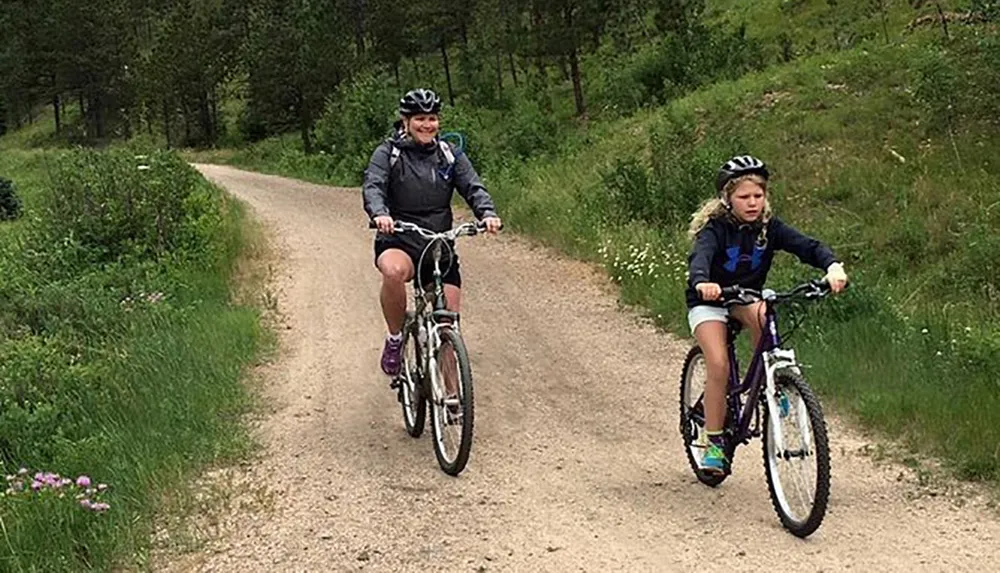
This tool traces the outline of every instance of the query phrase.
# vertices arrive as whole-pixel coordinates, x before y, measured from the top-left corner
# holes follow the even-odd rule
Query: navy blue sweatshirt
[[[823,270],[836,261],[833,251],[820,242],[805,235],[773,216],[767,225],[766,244],[758,245],[759,227],[748,224],[739,224],[730,217],[715,217],[696,235],[689,259],[689,276],[686,296],[688,309],[700,305],[722,306],[719,301],[703,301],[694,287],[702,282],[716,283],[723,287],[736,285],[757,290],[762,290],[776,250],[782,250],[794,254],[804,263]]]

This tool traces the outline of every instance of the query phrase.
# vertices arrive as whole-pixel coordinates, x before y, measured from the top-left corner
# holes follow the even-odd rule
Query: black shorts
[[[378,235],[374,243],[374,257],[376,269],[379,256],[388,249],[399,249],[406,253],[411,259],[415,272],[418,270],[418,266],[424,243],[415,242],[411,238],[400,235],[387,236],[383,235]],[[454,251],[454,245],[450,251],[442,245],[440,268],[443,273],[441,282],[461,288],[462,284],[458,255]],[[421,284],[427,287],[432,285],[434,268],[432,254],[429,250],[423,259],[423,266],[419,270],[421,277]]]

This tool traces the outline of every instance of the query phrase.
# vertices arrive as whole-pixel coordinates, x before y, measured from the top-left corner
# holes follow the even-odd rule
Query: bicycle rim
[[[415,438],[421,436],[425,426],[426,412],[426,401],[421,390],[422,384],[422,377],[420,369],[420,349],[416,335],[417,330],[414,322],[408,317],[407,326],[404,330],[405,334],[403,353],[403,367],[399,381],[400,385],[400,399],[405,426],[408,434]]]
[[[829,455],[825,424],[819,402],[802,379],[790,373],[779,373],[775,379],[777,410],[773,412],[771,407],[765,407],[763,450],[766,474],[773,506],[784,527],[797,536],[806,537],[818,528],[825,514],[829,493],[830,480]]]
[[[435,354],[437,358],[432,369],[433,398],[431,402],[432,420],[435,453],[442,470],[449,475],[458,475],[467,464],[471,450],[474,420],[474,401],[471,369],[464,343],[458,332],[451,328],[443,328],[439,331],[441,343]],[[455,394],[449,397],[446,389],[445,374],[450,367],[455,380]]]

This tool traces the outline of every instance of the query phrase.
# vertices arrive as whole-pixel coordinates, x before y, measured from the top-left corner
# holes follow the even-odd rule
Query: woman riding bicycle
[[[763,303],[725,308],[719,301],[724,287],[736,285],[756,290],[762,289],[776,249],[792,253],[805,263],[825,271],[833,292],[840,292],[848,282],[843,266],[823,243],[802,234],[773,215],[767,196],[768,169],[763,162],[751,156],[737,156],[725,163],[718,172],[716,182],[717,197],[708,201],[693,215],[689,232],[694,244],[689,259],[689,276],[686,294],[689,326],[704,354],[707,370],[707,378],[704,391],[705,427],[709,440],[701,468],[707,473],[723,473],[728,462],[724,450],[723,430],[726,410],[726,387],[729,368],[727,350],[727,322],[731,316],[750,330],[754,348],[761,337]]]
[[[441,100],[432,90],[416,88],[401,98],[395,134],[377,147],[371,157],[363,185],[363,207],[379,231],[374,242],[375,264],[382,276],[380,299],[388,331],[381,359],[381,368],[386,375],[397,376],[401,367],[402,334],[407,302],[406,283],[412,279],[426,240],[412,234],[393,234],[395,220],[413,223],[435,232],[450,230],[453,220],[450,201],[456,189],[492,234],[502,227],[492,200],[481,182],[468,157],[438,138]],[[461,282],[458,256],[446,256],[454,250],[446,248],[442,263],[444,290],[448,311],[460,312]],[[433,268],[424,262],[420,279],[422,283],[431,282]]]

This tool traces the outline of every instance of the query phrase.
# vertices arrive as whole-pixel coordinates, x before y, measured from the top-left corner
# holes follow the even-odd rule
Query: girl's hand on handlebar
[[[827,269],[827,273],[823,280],[829,283],[832,292],[837,293],[841,292],[847,284],[848,278],[841,263],[832,263]]]
[[[699,283],[695,288],[703,300],[710,301],[718,300],[721,296],[722,289],[717,283]]]

